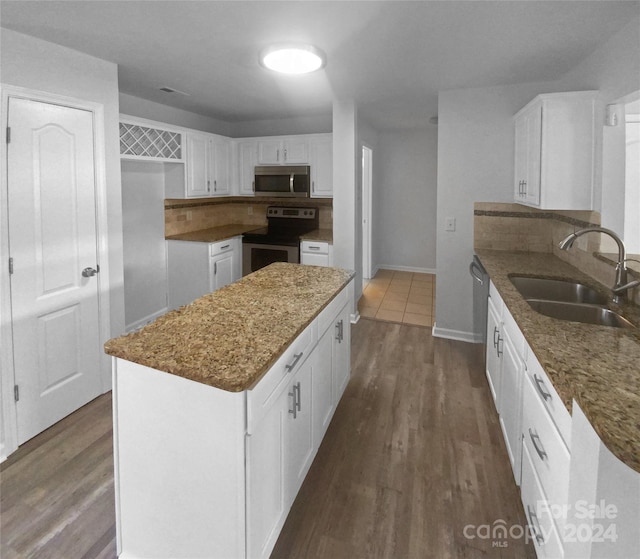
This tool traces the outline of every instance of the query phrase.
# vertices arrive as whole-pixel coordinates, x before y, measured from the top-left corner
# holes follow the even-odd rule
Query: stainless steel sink
[[[600,305],[606,305],[608,301],[607,297],[592,288],[577,282],[521,276],[513,276],[510,279],[518,291],[522,294],[525,299],[534,299],[565,302],[572,303],[586,303]]]
[[[528,304],[536,311],[542,314],[553,318],[590,324],[623,328],[634,328],[635,326],[623,317],[607,308],[598,305],[579,303],[572,303],[556,301],[535,299],[527,299]]]

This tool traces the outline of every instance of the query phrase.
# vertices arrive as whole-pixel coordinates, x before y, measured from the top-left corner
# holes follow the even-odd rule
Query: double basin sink
[[[521,276],[510,276],[511,281],[533,310],[550,317],[558,319],[619,328],[634,328],[633,324],[617,313],[607,308],[608,300],[606,296],[588,286],[577,282]]]

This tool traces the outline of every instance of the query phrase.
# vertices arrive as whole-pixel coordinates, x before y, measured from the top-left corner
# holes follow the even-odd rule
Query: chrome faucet
[[[577,231],[569,235],[559,243],[559,248],[563,250],[568,250],[579,236],[591,232],[598,232],[606,234],[612,238],[617,243],[618,249],[618,261],[616,267],[615,285],[611,288],[614,294],[613,301],[620,304],[627,294],[627,290],[640,285],[640,280],[636,280],[628,282],[626,262],[626,251],[623,243],[616,233],[609,229],[601,227],[589,227]]]

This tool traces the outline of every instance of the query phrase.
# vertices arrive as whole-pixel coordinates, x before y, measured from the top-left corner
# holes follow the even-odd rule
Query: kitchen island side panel
[[[244,474],[246,397],[244,392],[228,392],[121,359],[114,359],[114,416],[115,476],[117,503],[118,554],[122,558],[153,557],[157,559],[175,559],[180,557],[216,559],[245,556],[245,481]]]

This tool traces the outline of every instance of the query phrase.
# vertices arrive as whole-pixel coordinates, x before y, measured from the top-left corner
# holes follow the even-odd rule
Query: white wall
[[[473,252],[473,201],[512,201],[513,151],[514,134],[512,115],[539,93],[599,89],[603,103],[611,103],[640,88],[640,36],[637,31],[640,26],[640,18],[635,18],[559,81],[439,92],[438,193],[436,316],[435,335],[471,340],[472,324],[472,281],[467,271]],[[603,224],[620,230],[624,181],[624,141],[622,127],[604,127],[601,150],[602,170],[596,177],[600,193],[599,178],[603,179],[602,199],[596,199],[596,209],[602,208]],[[454,233],[444,232],[445,217],[457,217],[458,230]]]
[[[104,105],[106,166],[105,172],[108,192],[107,199],[110,286],[111,335],[116,336],[124,332],[124,307],[122,251],[122,223],[118,117],[119,113],[117,68],[115,64],[54,44],[2,28],[1,49],[2,83],[98,103]]]
[[[231,136],[231,124],[225,121],[215,119],[140,98],[131,95],[120,93],[119,97],[120,111],[123,114],[157,121],[176,126],[194,129],[226,136]]]
[[[374,242],[377,247],[378,266],[399,269],[412,269],[432,272],[436,269],[437,152],[438,132],[436,126],[426,128],[413,130],[385,131],[378,134],[378,147],[374,156],[378,161],[378,183],[376,191],[375,238]]]
[[[473,205],[475,201],[511,202],[514,159],[514,142],[513,115],[539,93],[554,90],[551,84],[533,83],[520,85],[447,91],[440,92],[438,111],[437,231],[436,323],[434,335],[471,341],[473,337],[473,281],[467,269],[473,255]],[[456,232],[445,232],[445,220],[448,216],[456,219]]]
[[[118,118],[119,112],[117,70],[116,65],[73,50],[2,28],[0,39],[1,84],[101,105],[104,112],[104,137],[100,139],[104,145],[105,157],[104,179],[106,187],[104,202],[106,209],[106,238],[100,239],[100,251],[107,250],[107,262],[101,261],[102,271],[109,279],[109,291],[106,295],[109,307],[109,331],[103,332],[104,340],[124,333],[124,311],[121,190]],[[2,379],[2,430],[0,434],[0,460],[16,449],[13,397],[6,388],[14,383],[9,368],[4,366],[7,362],[3,356]],[[110,359],[104,354],[101,362],[103,386],[106,391],[110,385]],[[1,320],[4,344],[8,322],[7,317],[2,315]],[[2,227],[2,251],[7,244],[7,230]],[[8,277],[2,276],[2,289],[5,294]]]
[[[568,90],[594,89],[599,91],[603,104],[624,103],[626,97],[640,89],[640,16],[633,19],[624,27],[582,62],[559,80],[558,87]],[[597,177],[598,199],[597,209],[601,211],[602,225],[623,234],[624,217],[625,159],[623,155],[625,149],[624,110],[621,106],[618,116],[619,125],[614,127],[603,126],[601,175]]]
[[[125,315],[127,332],[135,329],[158,316],[167,312],[167,266],[166,243],[164,237],[165,224],[164,219],[165,177],[163,164],[141,161],[122,161],[122,180],[124,257]]]

